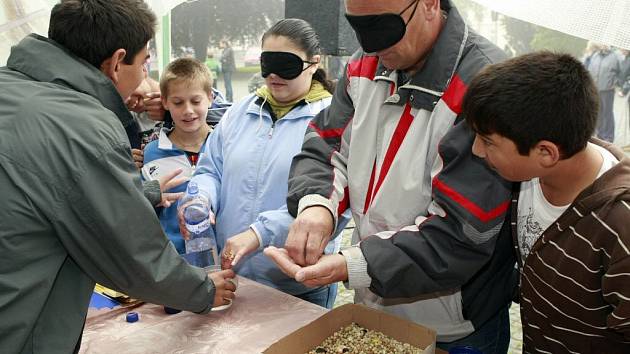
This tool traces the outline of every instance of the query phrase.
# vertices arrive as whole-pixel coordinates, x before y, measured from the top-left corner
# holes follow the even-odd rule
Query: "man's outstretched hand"
[[[338,254],[330,255],[324,255],[318,260],[316,264],[304,267],[297,264],[289,255],[286,249],[271,246],[264,249],[264,254],[277,264],[284,273],[307,286],[312,287],[317,287],[341,281],[346,281],[348,278],[346,261],[344,256]]]

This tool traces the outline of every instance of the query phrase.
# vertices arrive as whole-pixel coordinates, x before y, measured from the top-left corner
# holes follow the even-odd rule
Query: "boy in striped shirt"
[[[571,55],[537,52],[486,67],[472,82],[463,103],[464,115],[476,134],[473,152],[505,179],[516,182],[512,200],[512,231],[520,272],[520,298],[523,327],[524,352],[559,353],[630,353],[630,207],[630,162],[620,150],[611,145],[592,138],[596,125],[598,113],[598,94],[588,71]]]

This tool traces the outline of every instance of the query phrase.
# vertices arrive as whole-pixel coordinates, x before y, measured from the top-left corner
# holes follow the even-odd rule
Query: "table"
[[[238,277],[239,285],[233,306],[226,310],[203,315],[186,312],[170,315],[165,313],[162,306],[147,303],[124,308],[119,307],[112,309],[89,309],[83,335],[80,353],[135,354],[171,354],[214,353],[219,354],[260,353],[276,341],[316,319],[329,310],[305,301],[243,277]],[[131,311],[137,312],[140,318],[138,322],[126,323],[126,314]],[[438,349],[436,353],[447,353]]]
[[[111,354],[162,353],[260,353],[276,341],[297,329],[311,322],[329,310],[305,301],[243,277],[238,277],[239,285],[234,303],[229,309],[204,315],[186,312],[170,315],[165,313],[162,306],[151,304],[142,304],[136,307],[95,310],[89,309],[84,331],[80,353],[106,353]],[[130,310],[139,313],[140,321],[133,323],[126,323],[125,316]]]

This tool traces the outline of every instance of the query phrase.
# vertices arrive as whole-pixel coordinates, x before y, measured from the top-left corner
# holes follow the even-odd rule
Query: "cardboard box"
[[[354,322],[365,328],[381,332],[390,337],[402,342],[407,343],[424,350],[428,354],[435,353],[436,334],[434,330],[411,322],[389,314],[360,305],[346,304],[330,311],[312,322],[288,335],[276,342],[262,353],[269,354],[283,354],[306,353],[321,343],[339,329]]]

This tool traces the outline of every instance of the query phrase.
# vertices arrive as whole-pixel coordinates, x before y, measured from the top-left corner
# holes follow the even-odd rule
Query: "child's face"
[[[472,149],[474,155],[485,160],[489,167],[494,170],[505,179],[511,181],[525,181],[536,177],[536,170],[537,162],[532,153],[526,156],[519,154],[517,147],[513,141],[500,135],[494,133],[489,135],[484,135],[476,134]]]
[[[208,109],[212,102],[212,96],[204,90],[201,84],[182,81],[174,81],[169,84],[168,89],[168,97],[164,97],[162,102],[166,110],[170,111],[176,129],[180,129],[186,132],[194,132],[202,128],[206,121]]]

